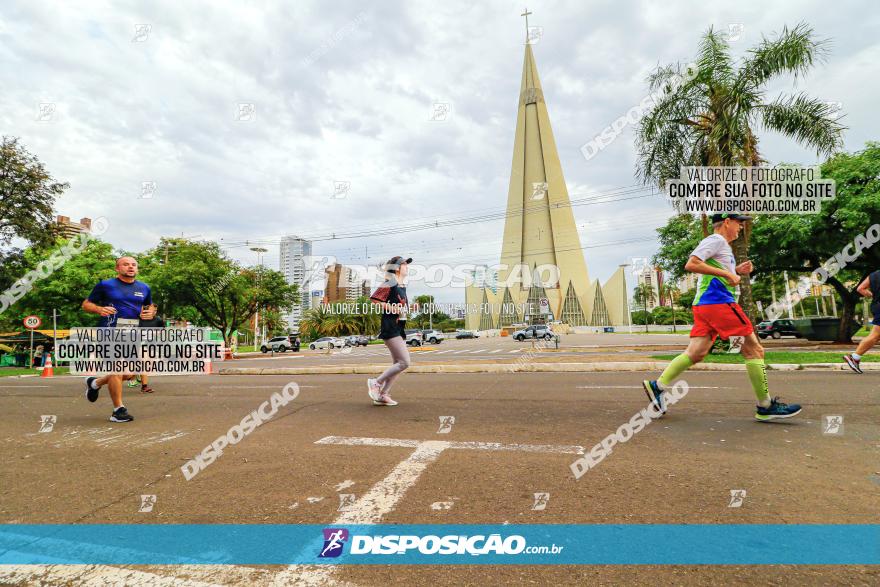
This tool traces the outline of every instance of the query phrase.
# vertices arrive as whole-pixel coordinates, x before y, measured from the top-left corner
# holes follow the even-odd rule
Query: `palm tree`
[[[648,333],[648,314],[647,305],[649,301],[654,299],[655,292],[652,284],[648,283],[642,283],[637,285],[634,291],[633,300],[638,304],[642,304],[645,314],[645,329]]]
[[[677,64],[660,67],[647,78],[651,91],[659,93],[652,109],[640,122],[637,130],[638,175],[644,184],[656,183],[662,186],[666,180],[679,177],[681,166],[756,166],[764,162],[758,148],[757,127],[781,133],[821,154],[827,155],[842,147],[843,126],[832,117],[836,109],[830,104],[804,94],[782,95],[768,101],[766,84],[782,75],[803,76],[826,55],[826,42],[815,39],[812,29],[802,22],[790,30],[786,27],[772,39],[765,38],[739,63],[734,62],[725,36],[711,29],[703,36],[695,63],[696,70]],[[748,257],[751,223],[747,222],[742,234],[732,245],[738,264]],[[742,305],[753,322],[757,316],[748,278],[740,283]],[[708,235],[707,220],[703,214],[703,233]]]
[[[355,315],[357,320],[358,329],[359,333],[368,336],[372,333],[378,332],[380,325],[380,317],[377,313],[370,311],[371,307],[371,303],[367,297],[361,295],[355,304],[358,309]]]
[[[313,340],[320,337],[328,335],[328,324],[331,314],[322,304],[316,307],[308,310],[304,313],[303,319],[300,322],[300,329],[302,333],[306,334],[308,338]]]
[[[359,322],[355,314],[351,312],[341,312],[337,313],[333,313],[327,318],[326,325],[326,335],[331,336],[345,336],[356,332],[359,326]]]
[[[677,332],[676,328],[675,311],[676,298],[680,295],[680,291],[674,283],[670,282],[666,282],[661,285],[660,290],[662,296],[669,300],[670,306],[672,313],[673,334]]]

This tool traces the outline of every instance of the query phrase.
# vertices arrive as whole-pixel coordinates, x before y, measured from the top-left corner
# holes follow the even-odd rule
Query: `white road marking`
[[[215,385],[217,386],[212,386],[208,389],[274,389],[279,390],[284,387],[280,385]],[[299,385],[299,388],[316,388],[320,386]]]
[[[490,351],[491,354],[499,353],[503,351],[505,349],[498,349]]]
[[[512,354],[521,352],[521,350],[519,349],[515,349],[510,351],[509,350],[509,354]]]
[[[52,386],[44,385],[9,385],[7,386],[0,386],[0,389],[25,388],[49,388]]]
[[[356,446],[403,447],[416,449],[382,480],[375,485],[328,526],[337,526],[351,524],[379,524],[384,515],[391,512],[410,487],[414,485],[422,473],[447,449],[498,450],[583,454],[583,447],[577,446],[530,445],[479,442],[423,441],[404,439],[330,436],[318,440],[315,444],[336,444]],[[337,584],[333,577],[337,568],[333,565],[291,565],[273,578],[272,584],[277,586],[293,584],[314,586]],[[304,552],[317,552],[323,541],[317,540],[305,547]]]
[[[583,386],[577,386],[578,389],[631,389],[638,388],[638,386],[628,385],[630,386],[618,385],[585,385]],[[718,386],[687,386],[691,389],[732,389],[732,387]]]
[[[122,584],[134,587],[203,587],[221,584],[268,584],[279,587],[293,584],[310,586],[345,585],[333,576],[339,568],[333,565],[291,565],[273,576],[270,571],[232,565],[175,565],[168,568],[201,580],[187,580],[140,571],[103,565],[0,565],[0,580],[12,583],[93,585]],[[404,439],[329,436],[319,440],[315,444],[338,444],[354,446],[405,447],[415,449],[412,453],[328,526],[351,524],[375,524],[381,522],[383,516],[391,512],[409,488],[413,486],[429,465],[437,460],[444,450],[455,449],[497,451],[544,452],[564,454],[583,454],[583,447],[577,446],[534,445],[460,441],[423,441]],[[306,545],[303,552],[314,553],[320,548],[322,541],[319,536],[314,543]]]

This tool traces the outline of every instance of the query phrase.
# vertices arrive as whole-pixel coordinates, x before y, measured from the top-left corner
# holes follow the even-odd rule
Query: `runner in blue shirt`
[[[155,317],[156,309],[153,305],[149,286],[135,279],[138,272],[138,263],[133,257],[122,257],[116,260],[117,277],[99,282],[82,305],[83,310],[100,316],[99,327],[138,326],[140,319],[151,320]],[[109,393],[115,409],[110,418],[110,422],[131,422],[133,418],[122,403],[122,381],[132,379],[134,374],[111,374],[100,377],[87,377],[86,382],[86,396],[89,401],[95,402],[103,385],[108,385]]]

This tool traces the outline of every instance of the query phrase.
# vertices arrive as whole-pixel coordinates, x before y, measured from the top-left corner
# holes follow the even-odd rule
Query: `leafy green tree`
[[[634,302],[638,305],[641,305],[643,309],[645,318],[651,316],[647,309],[648,302],[654,299],[655,293],[653,286],[649,283],[641,283],[635,287],[633,297]],[[647,319],[644,323],[646,332],[648,331],[647,325],[648,325]]]
[[[664,282],[660,288],[660,295],[668,301],[669,307],[671,314],[671,323],[673,326],[673,332],[677,332],[675,326],[676,326],[675,311],[676,301],[680,294],[678,287],[672,282]]]
[[[752,254],[758,278],[785,270],[792,274],[813,272],[852,243],[870,227],[880,221],[880,142],[871,142],[862,151],[850,154],[842,153],[831,158],[821,166],[822,177],[834,179],[836,184],[835,200],[824,202],[819,214],[795,215],[761,216],[756,219],[752,239]],[[851,260],[843,259],[847,266],[825,282],[834,288],[842,304],[840,329],[837,336],[837,342],[850,342],[849,330],[861,297],[855,290],[859,282],[869,273],[880,268],[880,243],[865,247],[864,236],[862,236],[862,251]],[[779,279],[776,289],[780,299],[784,294],[784,287]],[[852,247],[845,254],[856,252]]]
[[[693,288],[685,292],[682,292],[679,297],[679,303],[681,307],[690,310],[692,309],[693,301],[696,296],[696,290],[697,289]]]
[[[149,268],[142,276],[155,292],[156,299],[165,304],[165,312],[178,316],[190,309],[195,310],[199,318],[197,322],[220,330],[228,347],[233,333],[247,323],[259,308],[290,310],[298,299],[298,286],[288,284],[281,273],[264,267],[244,268],[223,254],[217,243],[176,239],[172,250],[165,263],[166,241],[144,255],[153,258],[147,262]]]
[[[21,239],[35,246],[46,248],[53,246],[58,234],[53,215],[55,200],[68,188],[70,184],[55,181],[41,162],[13,137],[3,136],[0,140],[0,291],[5,291],[35,266],[28,263],[24,249],[10,246],[14,239]]]
[[[670,275],[671,279],[676,281],[685,276],[686,272],[684,268],[690,254],[696,247],[702,239],[699,220],[689,214],[680,214],[669,219],[666,225],[657,230],[660,247],[657,254],[652,258],[652,263],[658,266]]]
[[[96,239],[90,239],[81,252],[73,254],[48,276],[35,280],[30,291],[7,310],[3,316],[7,326],[20,327],[21,317],[31,314],[39,315],[46,324],[50,324],[53,308],[58,312],[57,322],[60,328],[68,328],[76,326],[94,326],[97,322],[97,317],[81,311],[81,304],[98,281],[113,277],[116,256],[111,245]],[[55,247],[48,248],[33,246],[24,251],[25,266],[32,269],[62,250],[68,243],[68,239],[60,239]]]
[[[69,188],[69,184],[55,181],[36,156],[27,151],[17,138],[4,136],[0,142],[0,205],[0,246],[9,245],[13,238],[17,237],[39,245],[48,246],[53,243],[57,235],[53,215],[53,211],[56,198]]]
[[[821,154],[829,154],[841,147],[844,127],[834,119],[832,105],[802,93],[768,98],[768,84],[783,75],[802,76],[827,54],[826,42],[816,39],[811,28],[803,23],[792,29],[785,28],[773,38],[764,38],[741,63],[734,62],[726,37],[710,28],[703,36],[695,62],[696,71],[680,64],[668,65],[657,69],[648,79],[651,91],[660,94],[652,110],[641,120],[637,131],[638,173],[644,183],[664,184],[668,179],[679,177],[681,166],[755,166],[764,162],[759,150],[755,129],[759,127],[785,135]],[[751,227],[747,222],[743,232],[732,245],[738,263],[748,259]],[[740,303],[753,321],[757,315],[748,279],[742,281]],[[702,234],[709,234],[704,215]]]

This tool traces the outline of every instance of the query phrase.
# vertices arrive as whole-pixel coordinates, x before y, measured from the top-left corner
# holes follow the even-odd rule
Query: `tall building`
[[[348,302],[355,302],[360,296],[369,296],[369,281],[363,279],[351,268],[335,262],[325,268],[325,294],[324,299],[327,303]]]
[[[662,288],[664,282],[663,277],[663,273],[660,267],[651,267],[649,264],[635,274],[636,282],[636,286],[644,284],[651,286],[652,294],[651,298],[647,300],[647,304],[633,302],[633,308],[637,310],[643,310],[645,304],[649,312],[659,306],[663,306],[667,303]]]
[[[680,292],[685,293],[692,289],[696,289],[699,281],[699,274],[691,273],[687,273],[681,278],[679,280],[677,284]]]
[[[280,244],[280,270],[289,284],[296,284],[299,288],[300,300],[287,315],[286,320],[291,330],[297,331],[304,311],[310,307],[310,283],[314,280],[313,271],[310,266],[312,254],[312,245],[310,241],[293,236],[284,236]]]
[[[65,238],[71,238],[82,233],[87,233],[91,231],[91,218],[81,218],[79,222],[71,222],[70,217],[58,215],[56,221],[61,235]]]
[[[600,326],[628,323],[627,296],[624,268],[619,268],[605,285],[590,280],[570,202],[531,45],[526,43],[513,151],[500,269],[497,278],[497,289],[476,282],[465,290],[468,307],[466,328],[484,330],[504,327],[520,322],[542,322],[560,320],[572,326]],[[543,267],[556,267],[550,272],[543,270],[538,280],[532,276]],[[516,277],[525,274],[525,280]]]

